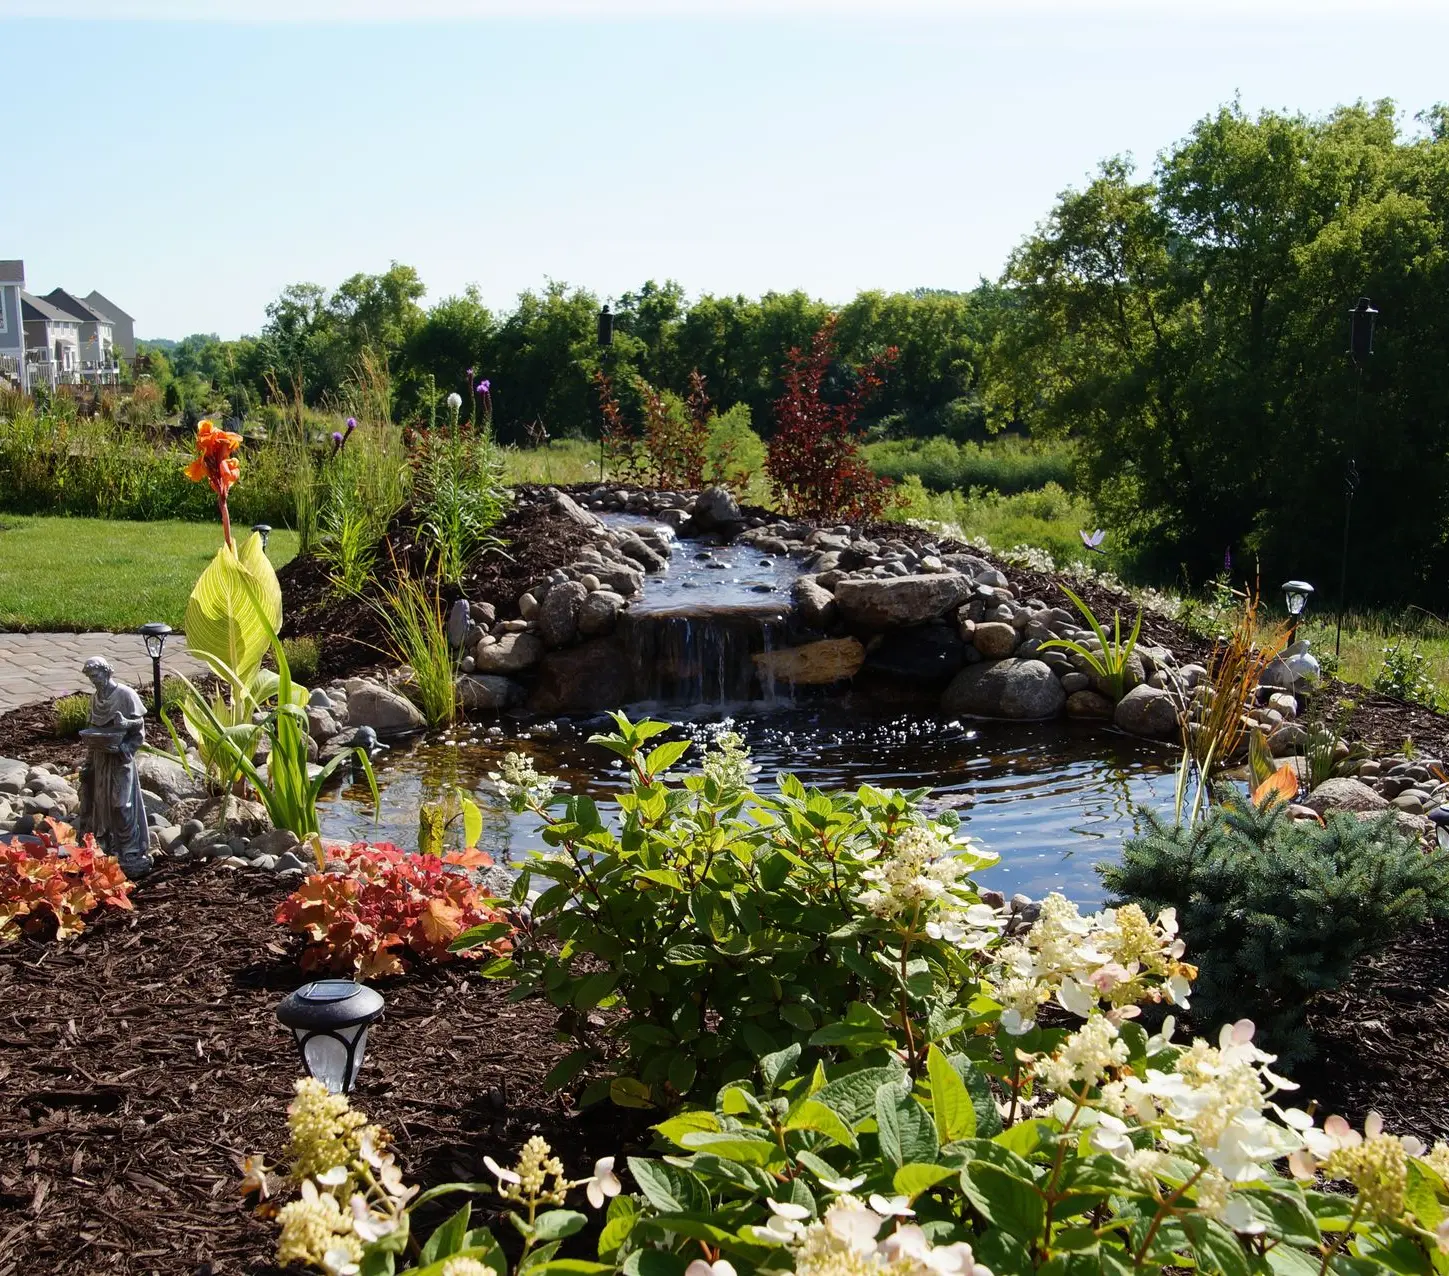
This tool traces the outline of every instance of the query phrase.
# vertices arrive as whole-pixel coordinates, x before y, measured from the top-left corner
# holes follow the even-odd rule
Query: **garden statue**
[[[144,707],[136,691],[115,681],[111,664],[102,657],[92,657],[82,667],[95,688],[91,701],[88,726],[79,733],[89,748],[89,760],[81,767],[79,829],[93,834],[99,846],[118,860],[123,871],[132,878],[148,872],[152,866],[148,850],[149,830],[135,754],[144,743]]]

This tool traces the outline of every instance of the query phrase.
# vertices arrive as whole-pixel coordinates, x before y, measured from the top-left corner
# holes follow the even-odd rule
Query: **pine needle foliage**
[[[1198,823],[1172,824],[1148,812],[1147,832],[1124,843],[1121,864],[1098,866],[1114,903],[1137,902],[1152,915],[1164,907],[1175,907],[1190,960],[1199,963],[1191,1016],[1203,1031],[1246,1015],[1261,1027],[1285,1064],[1312,1056],[1314,1043],[1304,1021],[1316,995],[1342,985],[1362,957],[1383,951],[1399,936],[1428,919],[1449,916],[1449,853],[1425,851],[1395,828],[1391,815],[1365,822],[1346,814],[1329,815],[1325,826],[1288,819],[1285,805],[1274,801],[1264,809],[1219,794],[1219,803]]]

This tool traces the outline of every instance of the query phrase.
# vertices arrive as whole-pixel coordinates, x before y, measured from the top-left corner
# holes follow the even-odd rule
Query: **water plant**
[[[1102,681],[1113,700],[1119,700],[1126,694],[1131,658],[1141,633],[1142,613],[1140,608],[1127,641],[1122,640],[1120,612],[1114,612],[1114,625],[1111,639],[1086,603],[1069,587],[1064,584],[1060,587],[1083,616],[1096,638],[1099,650],[1070,639],[1055,638],[1043,643],[1041,649],[1064,649],[1078,655]]]
[[[395,562],[392,582],[380,588],[370,604],[382,623],[389,652],[399,662],[412,669],[411,691],[421,711],[431,727],[449,724],[455,720],[459,709],[457,680],[459,656],[448,640],[446,614],[439,581],[435,580],[431,588]]]

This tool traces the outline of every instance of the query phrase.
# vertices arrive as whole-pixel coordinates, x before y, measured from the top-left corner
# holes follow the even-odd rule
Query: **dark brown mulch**
[[[23,940],[0,951],[0,1276],[35,1276],[74,1271],[179,1276],[271,1273],[275,1226],[250,1215],[237,1193],[236,1159],[244,1153],[262,1153],[274,1165],[286,1148],[285,1108],[299,1070],[292,1041],[273,1017],[276,1001],[305,980],[295,962],[295,944],[270,918],[285,889],[267,876],[198,865],[163,866],[135,890],[135,914],[114,912],[66,946]],[[540,1002],[509,1003],[509,986],[482,980],[461,965],[382,982],[388,1010],[372,1034],[354,1103],[391,1131],[409,1180],[428,1186],[450,1180],[488,1180],[482,1156],[511,1161],[524,1140],[536,1132],[549,1139],[570,1173],[582,1177],[596,1158],[646,1147],[645,1117],[603,1105],[575,1114],[567,1096],[545,1094],[541,1078],[569,1047],[554,1040],[555,1011]]]
[[[504,546],[487,550],[469,565],[459,586],[444,586],[440,593],[447,604],[459,597],[493,604],[499,620],[518,617],[517,598],[548,572],[571,561],[592,538],[587,530],[541,503],[532,503],[533,489],[519,489],[520,499],[494,531]],[[320,646],[319,671],[324,678],[357,674],[383,661],[387,643],[376,610],[362,598],[339,596],[320,561],[310,557],[291,561],[277,573],[282,585],[286,636],[313,636]],[[427,552],[418,542],[417,532],[405,513],[396,519],[379,551],[379,563],[396,562],[421,579],[428,576]]]
[[[1319,1056],[1293,1070],[1302,1092],[1291,1097],[1300,1103],[1316,1098],[1323,1116],[1338,1112],[1360,1129],[1368,1110],[1381,1112],[1388,1130],[1402,1134],[1414,1134],[1426,1141],[1449,1138],[1449,922],[1431,922],[1402,938],[1377,957],[1361,961],[1349,983],[1318,1001],[1308,1021],[1319,1046]]]
[[[85,756],[85,749],[77,736],[61,736],[56,733],[56,717],[53,701],[23,706],[0,715],[0,756],[22,759],[32,764],[55,763],[69,770],[79,767]]]

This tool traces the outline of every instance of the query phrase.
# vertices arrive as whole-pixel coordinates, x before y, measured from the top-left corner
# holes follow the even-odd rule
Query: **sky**
[[[843,303],[861,289],[968,288],[1000,273],[1012,248],[1106,156],[1130,151],[1144,167],[1223,102],[1320,114],[1343,102],[1393,97],[1411,128],[1413,113],[1448,98],[1449,3],[1315,0],[979,3],[968,0],[111,0],[0,0],[0,56],[21,123],[0,180],[0,259],[23,258],[31,292],[99,290],[135,317],[138,336],[258,332],[268,303],[290,282],[337,283],[398,261],[418,269],[432,302],[474,284],[496,310],[552,278],[614,297],[650,279],[676,278],[691,296],[793,290]]]

